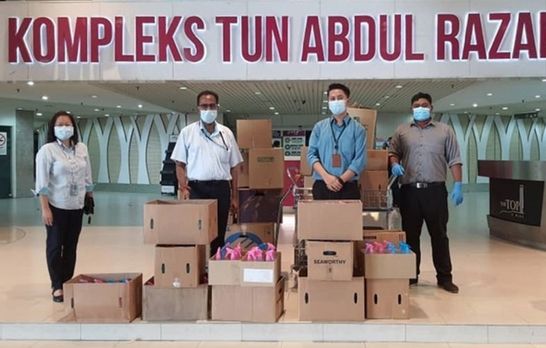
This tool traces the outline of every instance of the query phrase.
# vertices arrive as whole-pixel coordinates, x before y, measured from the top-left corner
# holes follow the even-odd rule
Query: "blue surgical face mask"
[[[74,128],[71,126],[55,126],[54,129],[54,133],[55,137],[61,141],[64,141],[69,139],[73,136],[74,132]]]
[[[208,109],[206,110],[200,110],[200,117],[202,121],[206,124],[210,124],[214,122],[216,120],[217,116],[217,110],[212,110]]]
[[[415,121],[424,121],[430,119],[431,115],[431,110],[430,108],[420,107],[415,107],[417,108],[413,108],[413,117]]]
[[[342,100],[344,99],[340,100],[332,100],[328,102],[329,108],[332,113],[334,116],[339,115],[345,112],[346,108],[346,100]]]

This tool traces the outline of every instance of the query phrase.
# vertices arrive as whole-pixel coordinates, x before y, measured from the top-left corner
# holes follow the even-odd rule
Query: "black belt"
[[[445,182],[417,182],[415,183],[405,184],[401,186],[404,187],[408,187],[413,188],[422,189],[430,187],[436,187],[445,185]]]
[[[227,180],[190,180],[189,183],[192,184],[200,184],[215,185],[230,182]]]

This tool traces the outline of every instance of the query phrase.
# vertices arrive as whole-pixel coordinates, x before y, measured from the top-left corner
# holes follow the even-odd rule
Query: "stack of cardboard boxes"
[[[239,201],[238,218],[238,224],[245,224],[245,231],[257,234],[265,242],[273,242],[273,224],[278,221],[280,200],[284,183],[284,156],[282,148],[272,148],[272,123],[270,119],[262,120],[237,120],[237,141],[245,162],[239,167],[238,184]],[[238,225],[229,227],[230,233],[242,231],[242,226]]]
[[[206,257],[206,247],[217,235],[217,200],[186,200],[164,201],[157,200],[146,203],[144,207],[144,243],[155,244],[155,258],[154,277],[147,281],[144,286],[143,313],[144,320],[192,320],[207,319],[208,286],[204,281],[204,272]]]
[[[362,199],[364,209],[371,208],[387,208],[388,203],[387,200],[387,188],[389,176],[388,169],[388,150],[367,150],[367,162],[365,170],[360,174],[360,179],[361,201]]]
[[[364,319],[365,302],[364,297],[364,278],[354,273],[354,247],[355,241],[362,241],[362,228],[361,219],[362,205],[361,201],[303,201],[298,204],[297,227],[298,239],[305,240],[305,246],[307,257],[307,274],[301,271],[298,280],[299,296],[299,319],[307,321],[359,321]]]
[[[364,254],[364,271],[366,282],[366,317],[370,319],[405,319],[409,318],[409,278],[415,278],[416,266],[416,255],[412,252],[407,254],[395,253],[397,254],[383,253]],[[364,230],[364,242],[390,242],[396,244],[405,241],[405,232],[401,231],[375,230]]]
[[[276,258],[272,261],[251,261],[245,258],[238,260],[217,260],[213,257],[209,261],[209,283],[212,289],[211,316],[212,320],[220,320],[254,322],[276,322],[284,311],[284,279],[280,274],[281,254],[277,253]]]

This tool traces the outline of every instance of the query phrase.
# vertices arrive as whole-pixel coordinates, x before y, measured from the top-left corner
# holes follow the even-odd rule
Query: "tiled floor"
[[[515,245],[489,237],[485,216],[488,211],[488,193],[467,193],[462,207],[450,207],[449,231],[454,269],[454,280],[462,290],[457,296],[437,289],[431,261],[429,239],[425,231],[423,235],[423,261],[420,285],[411,288],[411,319],[402,321],[382,320],[367,321],[366,324],[403,325],[405,339],[447,343],[437,345],[411,345],[367,343],[367,347],[466,347],[462,345],[447,345],[448,342],[461,342],[461,335],[476,343],[485,341],[474,337],[487,337],[487,342],[521,343],[546,342],[546,330],[541,326],[537,330],[535,325],[546,325],[546,252]],[[31,199],[0,200],[0,270],[3,280],[0,284],[0,323],[47,323],[64,322],[64,306],[51,302],[45,258],[45,232],[41,225],[37,202]],[[153,246],[143,244],[140,226],[142,219],[142,203],[157,196],[146,194],[114,194],[97,192],[97,213],[91,225],[85,224],[79,246],[77,273],[94,272],[143,272],[145,278],[153,274]],[[292,259],[291,242],[294,229],[294,215],[286,214],[278,246],[283,252],[283,269],[288,272]],[[292,323],[297,321],[297,292],[291,290],[286,293],[286,312],[280,322]],[[18,342],[15,346],[28,347],[48,347],[47,342],[29,343]],[[116,346],[141,347],[140,342],[118,342]],[[308,347],[302,343],[282,343],[283,347]],[[176,343],[182,347],[195,347],[198,343]],[[351,336],[351,326],[343,326],[347,333]],[[536,341],[528,340],[530,336],[542,338]],[[275,342],[266,347],[280,347]],[[437,325],[443,325],[441,330],[435,329]],[[357,325],[352,331],[361,330]],[[99,346],[87,342],[90,347]]]

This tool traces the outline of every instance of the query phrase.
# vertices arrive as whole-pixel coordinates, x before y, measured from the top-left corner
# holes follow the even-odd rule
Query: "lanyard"
[[[223,146],[212,139],[202,127],[201,130],[204,136],[214,144],[223,148],[227,151],[229,150],[227,145],[225,141],[221,131],[219,131],[219,134],[221,138],[223,145]]]
[[[58,142],[59,148],[60,146],[61,151],[68,162],[70,170],[72,184],[75,184],[76,182],[74,166],[76,166],[77,165],[76,160],[76,145],[74,145],[70,148],[65,147],[61,142]],[[72,156],[70,156],[68,152],[72,152]]]
[[[335,120],[334,118],[333,120],[330,124],[330,127],[334,143],[334,147],[336,154],[339,148],[339,141],[344,132],[346,128],[346,125],[344,120],[343,122],[343,126],[340,133],[338,137],[336,139],[333,127],[333,122],[334,124]]]

